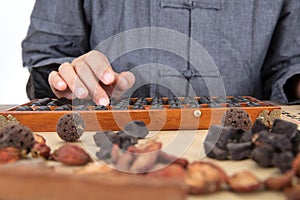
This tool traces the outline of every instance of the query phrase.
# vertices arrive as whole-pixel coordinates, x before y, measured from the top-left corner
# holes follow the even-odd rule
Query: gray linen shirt
[[[283,88],[287,80],[295,74],[300,74],[300,0],[295,0],[37,0],[31,18],[31,24],[27,35],[22,44],[23,50],[23,65],[30,68],[46,66],[71,61],[75,58],[95,48],[103,52],[110,60],[115,71],[120,72],[132,69],[138,79],[136,89],[145,84],[135,95],[146,96],[166,96],[173,95],[184,96],[193,94],[198,95],[250,95],[262,99],[269,99],[286,103],[288,100]],[[147,44],[147,48],[135,49],[124,54],[114,52],[120,49],[124,49],[142,38],[134,38],[127,34],[125,38],[101,45],[105,41],[115,35],[132,29],[146,27],[158,27],[176,31],[175,36],[187,35],[186,45],[178,44],[176,37],[157,38],[155,42],[151,37],[151,42]],[[192,49],[194,42],[199,43],[212,58],[217,67],[217,71],[206,69],[205,66],[200,66],[202,72],[197,71],[198,67],[188,61],[197,60],[197,48]],[[181,55],[165,50],[172,45],[180,49]],[[165,49],[158,49],[152,48],[151,44],[155,47],[161,40]],[[158,33],[153,31],[154,35],[160,37]],[[164,66],[170,66],[173,70]],[[161,77],[163,82],[158,81]]]

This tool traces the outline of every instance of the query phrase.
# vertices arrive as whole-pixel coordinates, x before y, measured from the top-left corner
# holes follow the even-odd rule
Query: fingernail
[[[118,86],[119,85],[123,88],[127,88],[128,86],[128,81],[123,77],[121,77],[118,82]]]
[[[85,95],[86,91],[82,88],[81,87],[77,89],[77,93],[78,97],[83,97]]]
[[[100,98],[99,101],[99,105],[107,106],[109,103],[108,99],[104,98]]]
[[[60,81],[60,82],[57,83],[57,85],[58,89],[62,89],[65,85],[65,83]]]
[[[103,78],[105,82],[106,83],[110,83],[114,81],[113,78],[114,78],[112,74],[113,73],[108,72],[104,72],[103,77]]]

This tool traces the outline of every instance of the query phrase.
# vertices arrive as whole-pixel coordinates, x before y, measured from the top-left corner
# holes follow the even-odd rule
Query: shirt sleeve
[[[285,103],[296,103],[297,100],[290,99],[286,94],[284,89],[285,85],[289,79],[297,74],[300,74],[300,36],[299,32],[300,22],[300,1],[296,0],[286,0],[283,6],[282,12],[280,17],[272,39],[270,47],[267,54],[265,62],[262,69],[262,78],[264,86],[264,92],[265,96],[264,98]]]
[[[30,26],[26,37],[22,43],[22,48],[23,66],[30,68],[50,65],[55,64],[61,64],[68,61],[69,62],[75,58],[89,51],[89,26],[86,22],[83,6],[83,0],[53,0],[49,1],[45,0],[36,0],[32,13]]]

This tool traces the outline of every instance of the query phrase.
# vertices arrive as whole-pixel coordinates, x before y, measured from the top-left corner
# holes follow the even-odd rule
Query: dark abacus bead
[[[102,105],[99,105],[95,107],[95,110],[108,110],[108,108],[107,107]]]
[[[80,110],[84,111],[85,110],[89,110],[89,108],[85,105],[79,105],[75,107],[74,110]]]
[[[178,98],[179,97],[174,96],[173,97],[169,97],[167,101],[167,104],[172,105],[170,104],[179,103],[180,102]]]
[[[227,101],[226,97],[217,97],[215,100],[215,102],[220,103],[227,103],[228,99]]]
[[[49,107],[45,106],[40,106],[36,109],[34,110],[37,111],[51,111],[51,109]]]
[[[258,107],[261,105],[259,103],[253,102],[248,102],[247,107]]]
[[[117,105],[118,106],[114,106],[113,105],[112,110],[128,110],[128,107],[127,106],[123,106]]]
[[[220,104],[219,104],[215,102],[211,102],[208,106],[210,108],[217,108],[221,107]]]
[[[36,101],[32,103],[31,102],[31,106],[41,106],[42,105],[40,101]]]
[[[191,108],[202,108],[202,106],[197,103],[191,103],[193,104],[189,104],[188,107]]]
[[[146,108],[144,106],[140,104],[141,105],[135,105],[131,108],[134,110],[143,110]]]
[[[31,107],[27,106],[23,106],[19,107],[15,110],[18,111],[33,111],[33,109]]]
[[[172,109],[176,109],[183,108],[183,106],[179,103],[174,103],[170,105],[169,108]]]
[[[163,109],[163,105],[161,104],[153,104],[151,107],[151,109]]]
[[[231,102],[233,103],[228,103],[228,107],[240,107],[242,106],[238,103],[235,103]]]
[[[206,96],[201,96],[199,100],[199,103],[202,104],[207,104],[211,103],[211,98]]]
[[[68,105],[62,105],[64,106],[60,106],[54,109],[56,111],[61,111],[72,110],[72,107]]]
[[[185,97],[183,101],[182,100],[182,104],[190,104],[197,103],[196,99],[193,97]]]

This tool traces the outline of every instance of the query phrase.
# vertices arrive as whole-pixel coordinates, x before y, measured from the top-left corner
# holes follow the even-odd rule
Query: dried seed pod
[[[54,152],[51,156],[54,160],[58,161],[66,165],[70,165],[75,166],[84,165],[92,161],[89,155],[80,147],[76,145],[68,144],[67,144],[54,151]]]
[[[264,181],[266,188],[272,190],[279,190],[283,189],[291,184],[292,179],[294,176],[294,172],[291,170],[282,175],[277,177],[271,177]]]
[[[178,179],[183,181],[185,179],[186,173],[185,169],[180,165],[176,164],[171,164],[161,169],[147,173],[147,175],[145,176],[152,177],[161,178],[165,178]]]
[[[220,190],[227,180],[227,176],[226,174],[222,169],[211,163],[199,161],[188,165],[185,181],[188,187],[188,192],[191,194],[201,194],[214,192]]]
[[[231,126],[235,128],[238,128],[246,130],[250,130],[252,126],[252,123],[251,118],[250,118],[248,113],[241,108],[234,107],[229,109],[225,112],[225,113],[223,117],[222,122],[224,126]]]
[[[67,142],[75,142],[80,138],[83,133],[85,128],[85,124],[83,119],[79,113],[69,113],[62,116],[57,123],[56,130],[59,137],[63,140]]]
[[[29,128],[23,125],[19,124],[17,125],[8,125],[3,127],[0,131],[0,148],[13,147],[19,149],[22,153],[26,154],[29,153],[31,149],[34,144],[34,138],[33,134]]]
[[[11,163],[16,161],[20,159],[21,159],[20,152],[20,150],[16,148],[12,147],[8,147],[0,149],[0,164]]]
[[[35,143],[44,144],[46,144],[46,139],[42,136],[38,134],[34,134],[34,139]]]
[[[32,157],[37,158],[43,158],[48,159],[50,155],[51,150],[50,147],[45,144],[41,143],[35,143],[33,147],[31,149],[31,153]]]
[[[235,174],[228,178],[228,183],[231,190],[238,192],[251,192],[255,191],[259,189],[263,186],[262,182],[252,173],[248,171],[242,171]]]

